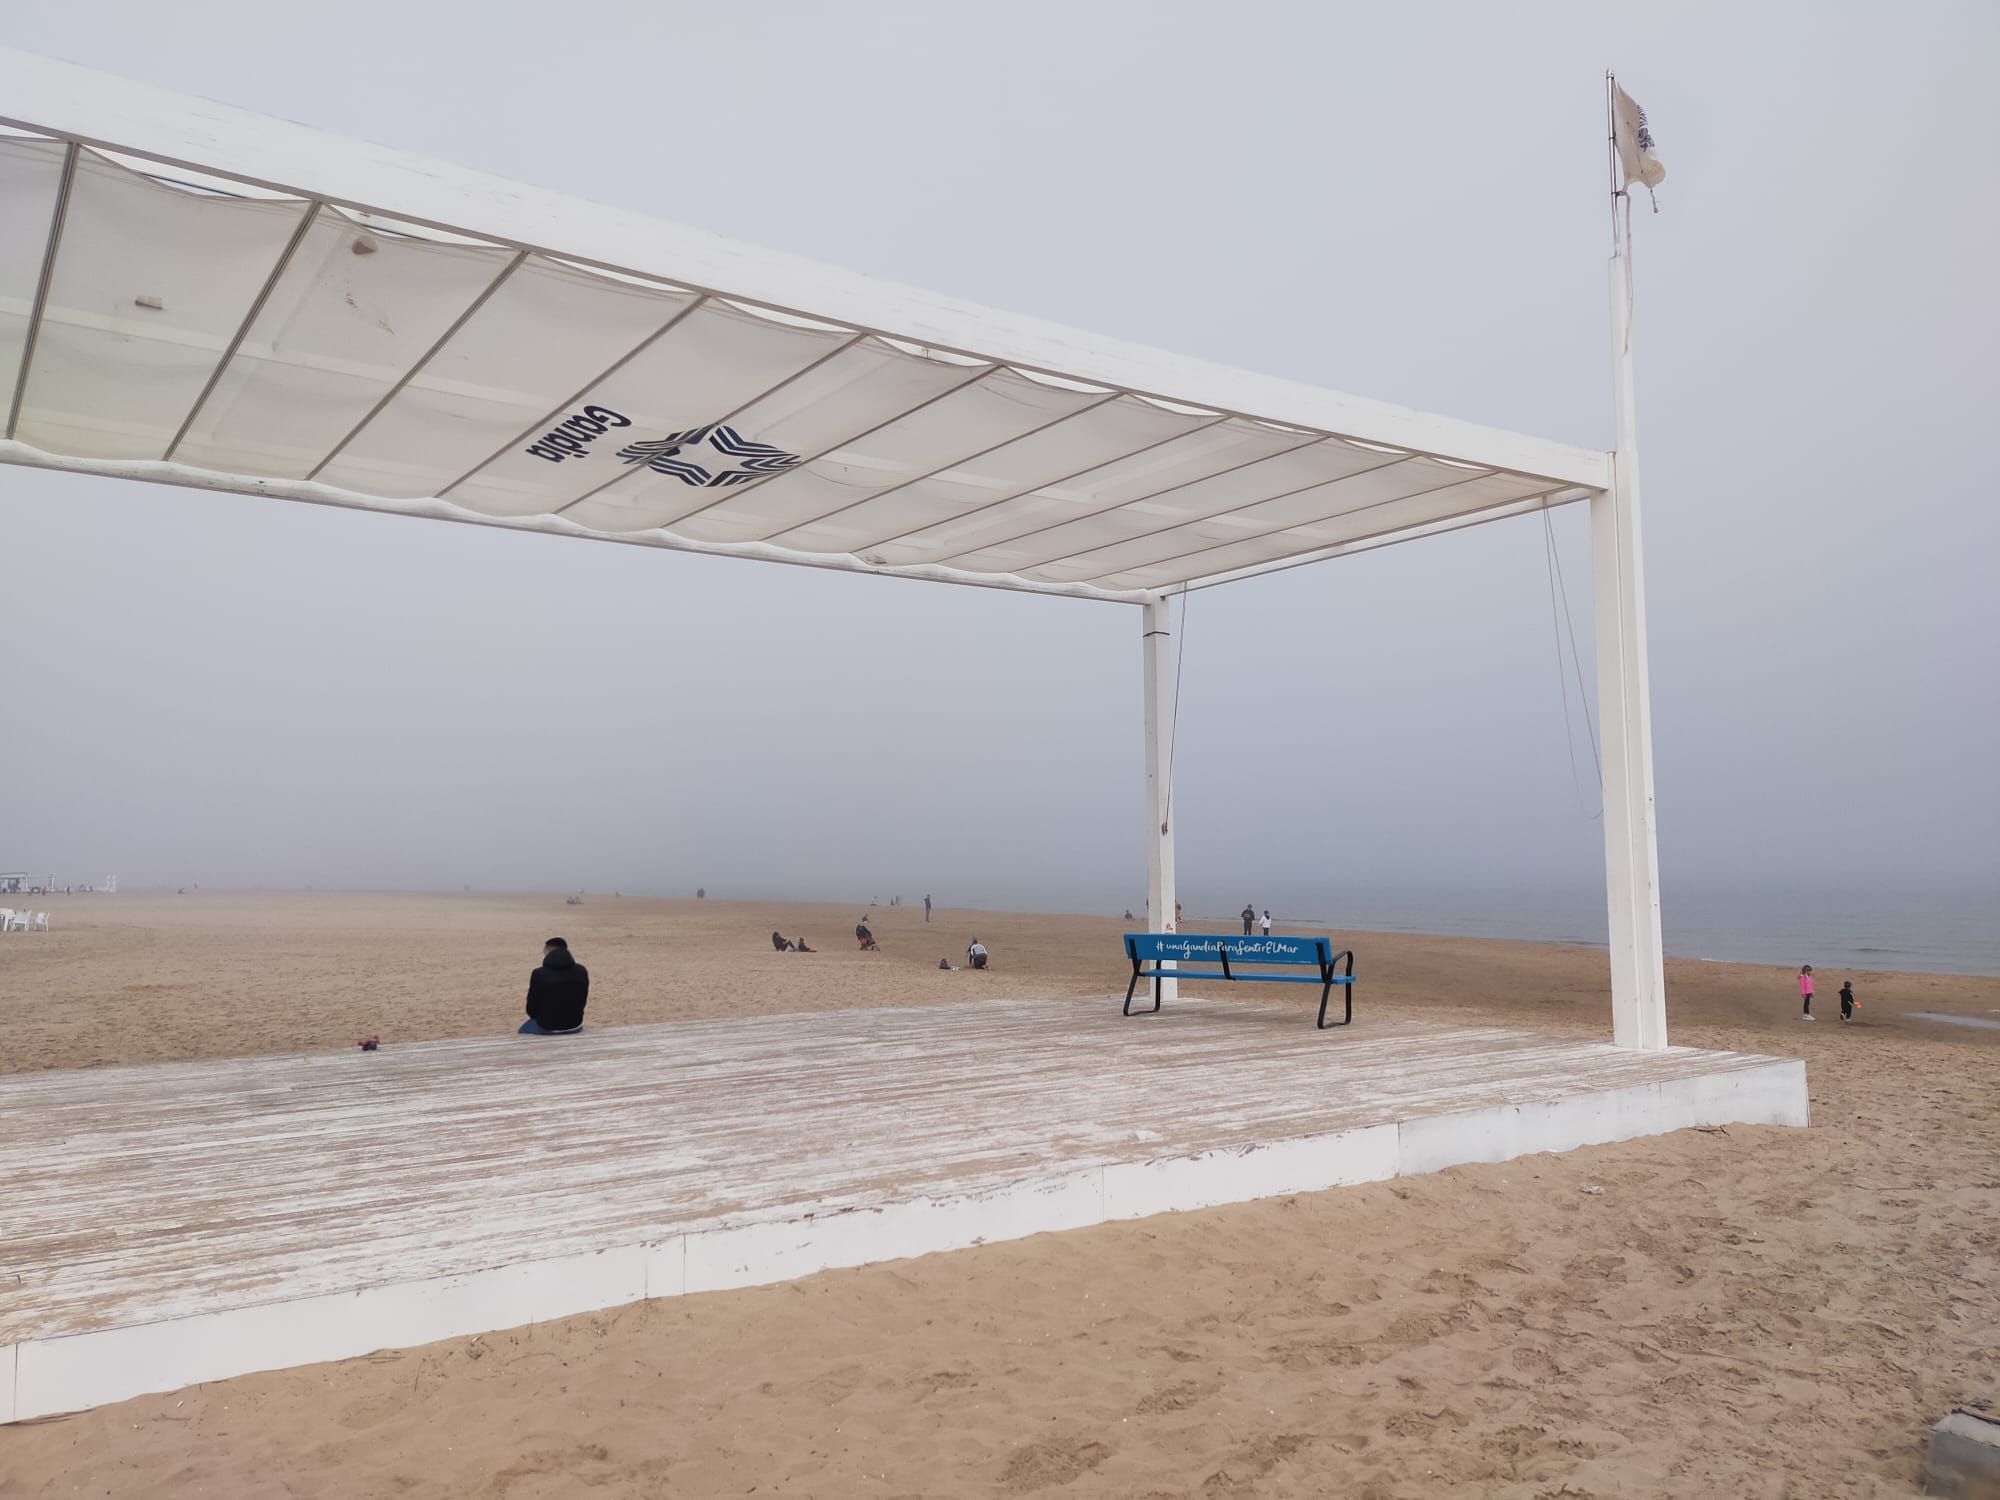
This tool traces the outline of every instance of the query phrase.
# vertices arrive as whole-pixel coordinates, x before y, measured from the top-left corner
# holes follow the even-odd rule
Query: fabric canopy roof
[[[1103,597],[1196,586],[1588,496],[1607,482],[1605,455],[1339,397],[968,308],[617,213],[16,54],[0,54],[0,110],[20,133],[0,136],[0,400],[9,414],[0,459],[799,562]],[[541,223],[575,227],[572,243],[518,233],[525,197]],[[92,111],[132,130],[127,141],[75,123]],[[64,119],[17,116],[23,93]],[[270,170],[288,140],[301,179]],[[429,190],[420,203],[407,178],[421,166]],[[672,264],[674,236],[695,247]]]

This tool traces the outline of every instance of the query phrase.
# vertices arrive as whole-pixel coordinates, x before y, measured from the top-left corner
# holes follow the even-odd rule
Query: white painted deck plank
[[[1301,1008],[1186,1000],[1158,1017],[1122,1019],[1115,1001],[1009,1001],[608,1029],[554,1042],[504,1036],[302,1057],[86,1070],[0,1079],[0,1345],[662,1241],[691,1232],[925,1197],[957,1196],[1084,1169],[1330,1134],[1344,1129],[1764,1067],[1769,1059],[1680,1048],[1649,1054],[1521,1032],[1368,1019],[1321,1035]]]

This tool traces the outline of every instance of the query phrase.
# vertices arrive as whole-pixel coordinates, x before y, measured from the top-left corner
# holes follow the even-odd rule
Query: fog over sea
[[[1818,969],[1896,970],[2000,976],[2000,887],[1943,884],[1870,890],[1790,887],[1771,884],[1664,886],[1662,909],[1666,951],[1674,957],[1753,963],[1812,964]],[[1329,932],[1388,931],[1601,945],[1607,942],[1607,917],[1601,890],[1584,887],[1491,889],[1331,884],[1315,889],[1280,889],[1257,896],[1278,920],[1325,927]],[[1198,890],[1181,896],[1189,912],[1233,914],[1253,895]]]

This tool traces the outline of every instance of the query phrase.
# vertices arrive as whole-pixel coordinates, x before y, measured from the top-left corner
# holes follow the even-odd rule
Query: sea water
[[[1964,882],[1861,889],[1814,889],[1773,884],[1665,884],[1662,897],[1662,935],[1670,957],[1834,969],[1891,970],[2000,976],[2000,885]],[[1386,931],[1606,946],[1607,920],[1602,889],[1545,887],[1531,883],[1509,888],[1412,884],[1375,887],[1347,883],[1319,888],[1243,893],[1232,900],[1219,891],[1198,905],[1185,894],[1188,910],[1236,912],[1245,900],[1272,911],[1282,927],[1343,931]]]

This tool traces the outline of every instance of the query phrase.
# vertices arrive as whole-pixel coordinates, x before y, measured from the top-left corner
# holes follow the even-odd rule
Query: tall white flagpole
[[[1644,1051],[1667,1047],[1642,543],[1633,345],[1630,199],[1619,165],[1615,77],[1606,72],[1612,187],[1612,256],[1608,267],[1616,430],[1612,487],[1590,501],[1595,636],[1603,757],[1603,816],[1615,1044]]]

